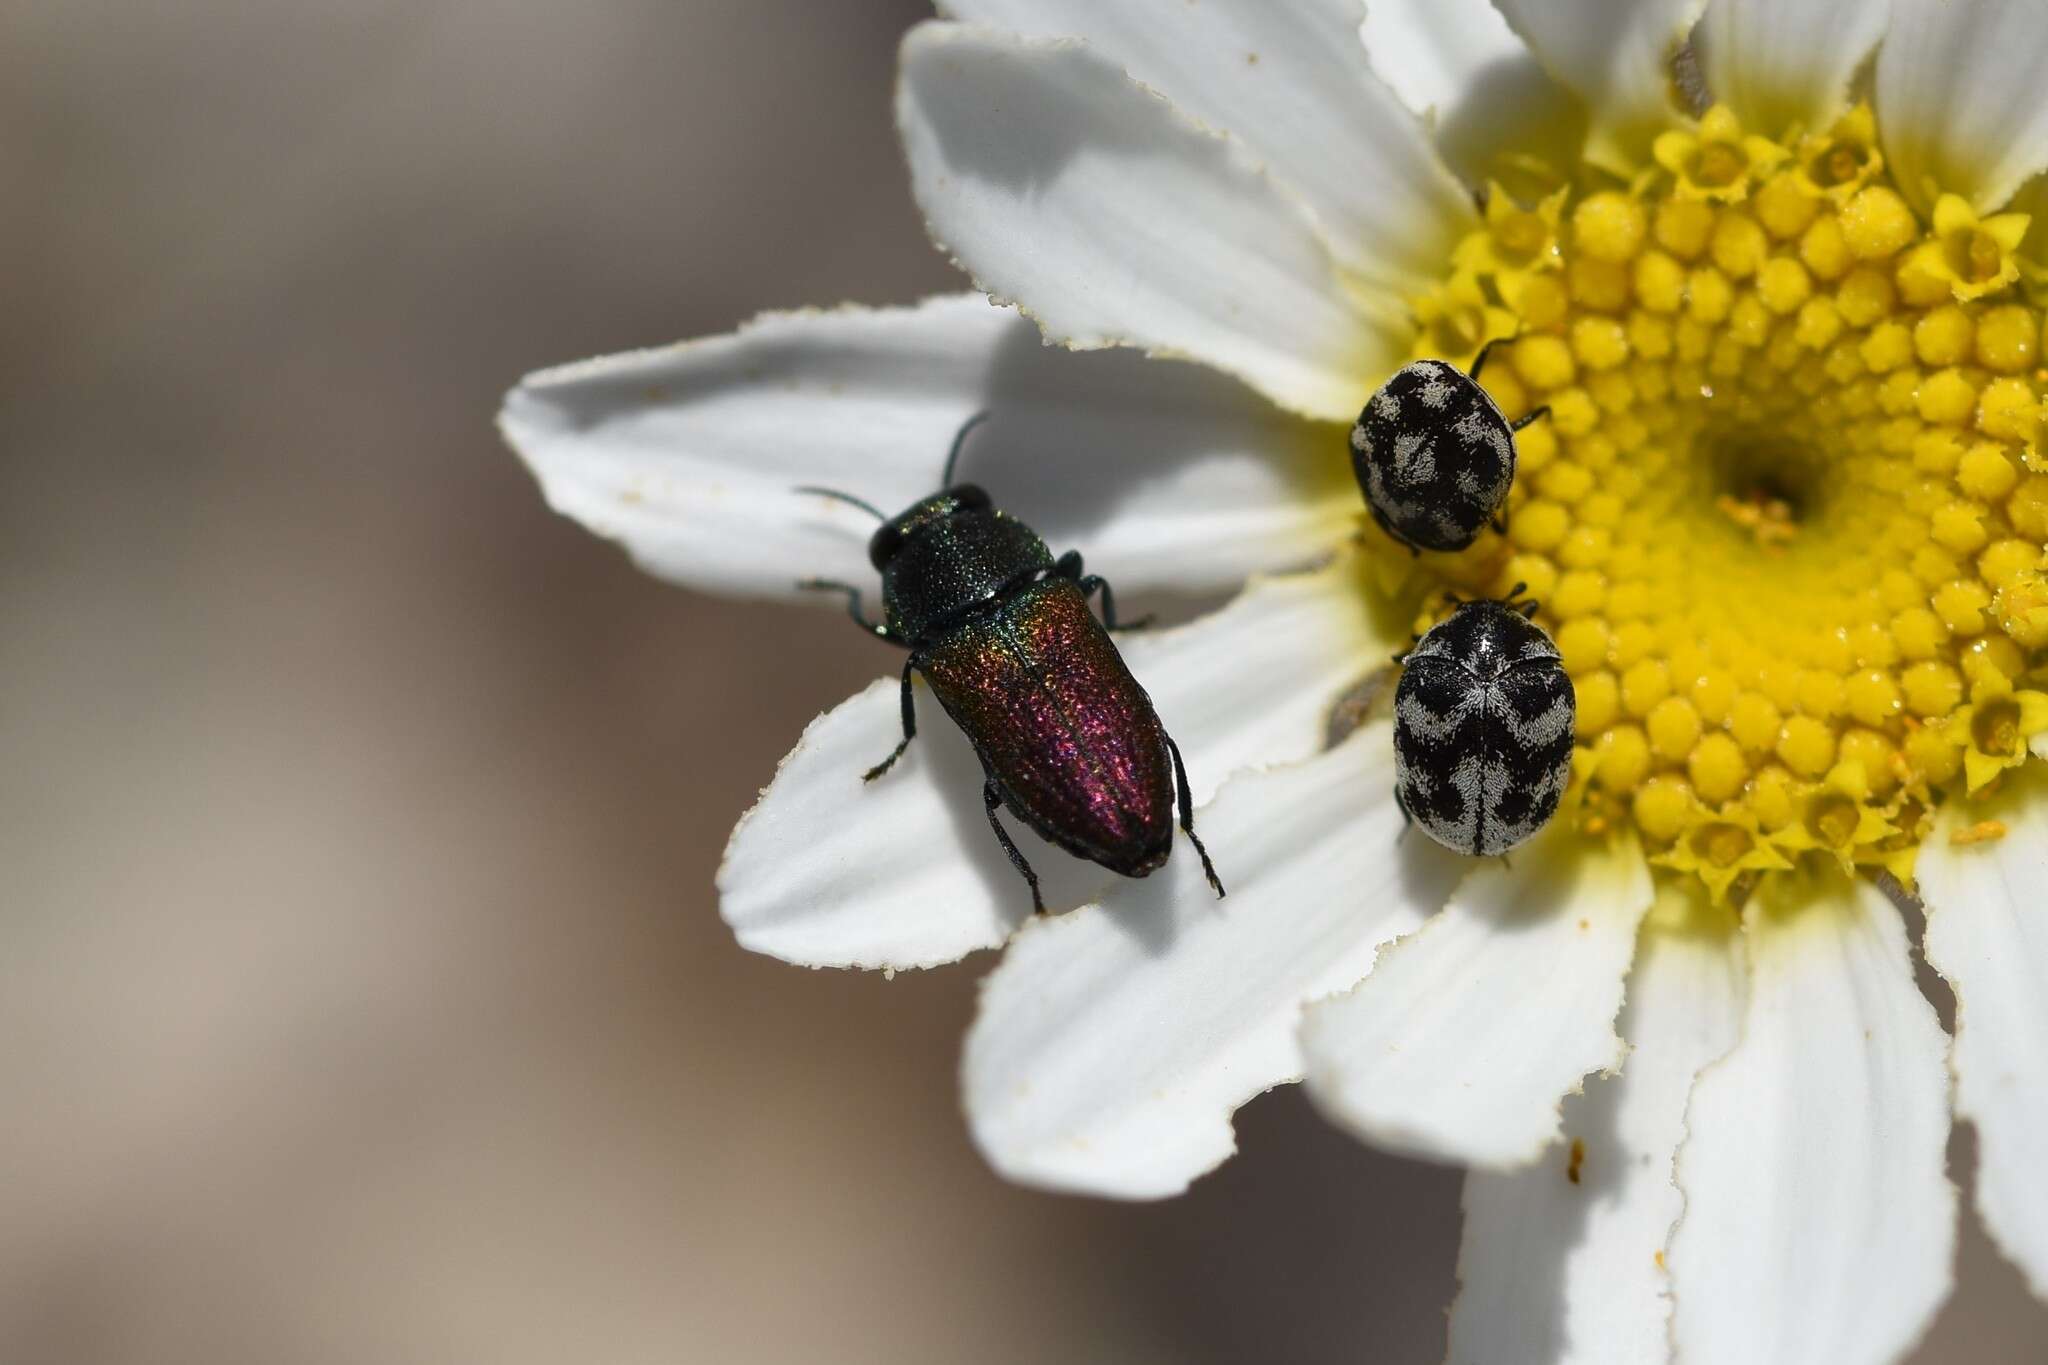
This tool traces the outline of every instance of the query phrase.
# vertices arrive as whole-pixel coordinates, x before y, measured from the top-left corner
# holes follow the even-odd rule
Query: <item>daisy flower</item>
[[[767,316],[734,335],[537,373],[510,394],[501,421],[556,508],[624,544],[653,573],[711,591],[790,599],[801,576],[866,580],[867,517],[795,485],[839,487],[892,510],[930,492],[953,430],[989,409],[961,472],[1126,593],[1241,594],[1190,625],[1124,638],[1124,653],[1182,747],[1228,900],[1214,901],[1188,846],[1147,880],[1114,879],[1017,831],[1058,913],[1037,919],[982,819],[978,762],[954,727],[931,718],[894,772],[866,787],[860,777],[899,737],[893,676],[817,719],[734,834],[719,879],[724,914],[745,946],[809,966],[924,967],[1008,943],[967,1041],[962,1083],[974,1138],[998,1171],[1029,1184],[1129,1198],[1168,1196],[1230,1155],[1235,1106],[1298,1079],[1333,1120],[1379,1146],[1469,1167],[1452,1360],[1883,1361],[1909,1350],[1949,1290],[1957,1201],[1943,1164],[1953,1114],[1979,1130],[1981,1216],[2037,1293],[2048,1296],[2048,778],[2029,754],[2048,750],[2048,469],[2039,445],[2043,313],[2030,209],[2048,161],[2048,9],[2017,0],[1418,0],[952,0],[904,40],[897,112],[915,191],[933,233],[980,291],[902,309]],[[1578,692],[1578,769],[1566,811],[1512,860],[1466,861],[1403,831],[1383,696],[1391,656],[1456,593],[1502,595],[1519,582],[1537,600]],[[1549,407],[1524,433],[1506,529],[1455,555],[1409,555],[1362,517],[1346,436],[1366,396],[1411,357],[1470,358],[1500,337],[1483,383],[1509,417]],[[1953,1038],[1916,987],[1903,900],[1925,901],[1925,953],[1959,1000]]]

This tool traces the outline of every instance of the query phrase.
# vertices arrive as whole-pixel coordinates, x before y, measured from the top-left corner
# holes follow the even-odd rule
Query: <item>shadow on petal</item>
[[[1275,506],[1300,509],[1300,553],[1267,557],[1268,563],[1303,566],[1323,554],[1355,525],[1361,508],[1349,467],[1348,429],[1340,425],[1311,423],[1276,408],[1234,377],[1190,362],[1151,358],[1129,349],[1074,353],[1045,343],[1030,320],[1020,318],[994,354],[984,405],[993,415],[963,454],[958,478],[986,483],[995,501],[1039,529],[1058,550],[1077,548],[1106,574],[1135,550],[1188,546],[1190,521],[1209,520],[1216,550],[1228,551],[1232,542],[1272,533]],[[1146,535],[1145,514],[1150,501],[1167,510],[1157,537]],[[1191,565],[1186,574],[1192,585],[1211,584],[1216,576]],[[1096,534],[1114,528],[1119,543],[1090,546]]]
[[[1531,180],[1531,158],[1562,180],[1577,163],[1588,130],[1584,105],[1555,82],[1532,57],[1526,54],[1496,59],[1467,82],[1457,103],[1436,110],[1438,146],[1448,164],[1475,187],[1497,178],[1515,193],[1534,196],[1540,187]]]

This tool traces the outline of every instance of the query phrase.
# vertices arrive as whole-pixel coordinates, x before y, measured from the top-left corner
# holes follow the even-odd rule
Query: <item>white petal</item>
[[[903,43],[897,108],[915,192],[934,235],[991,295],[1020,302],[1051,340],[1083,350],[1120,344],[1195,359],[1240,376],[1276,402],[1319,419],[1348,421],[1405,348],[1407,320],[1368,317],[1365,298],[1345,284],[1309,213],[1279,190],[1242,146],[1200,128],[1161,97],[1130,80],[1117,66],[1075,41],[1047,42],[942,22],[914,28]]]
[[[1673,101],[1673,60],[1703,8],[1706,0],[1493,0],[1498,8],[1551,74],[1586,100],[1592,123],[1587,158],[1620,172],[1646,165],[1654,134],[1676,123],[1678,111]]]
[[[1077,36],[1203,124],[1233,134],[1319,216],[1334,252],[1347,267],[1404,295],[1442,274],[1456,240],[1479,225],[1469,196],[1439,160],[1420,122],[1372,72],[1357,36],[1364,10],[1359,0],[1222,0],[1191,7],[1185,0],[943,0],[942,9],[954,16],[1031,36]]]
[[[1374,69],[1413,111],[1421,115],[1452,107],[1495,68],[1533,55],[1488,0],[1371,0],[1360,32]]]
[[[894,768],[872,784],[860,777],[900,739],[899,681],[884,679],[812,723],[759,802],[734,831],[719,876],[722,912],[743,946],[807,966],[926,967],[1001,943],[1030,910],[1028,894],[989,830],[981,801],[982,772],[969,742],[918,685],[918,736]],[[1348,559],[1314,574],[1259,581],[1223,610],[1180,629],[1122,634],[1119,646],[1181,748],[1198,805],[1238,768],[1305,757],[1320,748],[1331,702],[1363,673],[1385,664],[1402,630],[1393,613],[1372,608],[1359,565]],[[1043,879],[1049,906],[1072,906],[1094,893],[1112,874],[1048,846],[1013,818],[1005,823]],[[1200,822],[1198,826],[1227,875],[1228,855]],[[1183,844],[1172,862],[1198,863]]]
[[[1684,1202],[1673,1180],[1673,1157],[1683,1136],[1685,1106],[1699,1069],[1728,1052],[1739,1036],[1746,970],[1730,916],[1725,933],[1665,917],[1661,906],[1644,927],[1619,1026],[1631,1049],[1620,1076],[1595,1078],[1563,1105],[1566,1145],[1535,1166],[1509,1173],[1475,1171],[1466,1177],[1459,1273],[1462,1288],[1451,1313],[1449,1358],[1453,1365],[1486,1365],[1528,1359],[1601,1365],[1662,1360],[1668,1351],[1670,1293],[1661,1255]],[[1686,901],[1684,889],[1672,885],[1661,896]],[[1682,904],[1678,915],[1710,913],[1695,905]]]
[[[1885,33],[1889,0],[1712,0],[1694,37],[1711,99],[1731,106],[1749,130],[1778,137],[1796,123],[1810,131],[1827,128],[1848,107],[1851,80]]]
[[[873,585],[865,548],[875,522],[855,507],[795,491],[797,485],[824,485],[857,495],[892,513],[934,490],[955,431],[977,410],[993,413],[965,447],[959,470],[1063,549],[1076,544],[1119,589],[1228,590],[1250,573],[1304,563],[1351,531],[1358,498],[1334,452],[1344,435],[1312,430],[1213,370],[1119,354],[1079,356],[1045,347],[1029,322],[974,295],[954,295],[907,308],[765,315],[733,334],[537,372],[506,396],[500,428],[536,474],[552,507],[624,545],[653,574],[708,590],[837,604],[838,598],[796,591],[799,577],[820,576]]]
[[[1554,81],[1488,0],[1370,0],[1362,33],[1371,66],[1414,113],[1431,117],[1439,154],[1470,186],[1483,188],[1489,179],[1512,173],[1506,155],[1532,155],[1564,174],[1576,163],[1585,136],[1585,111],[1578,99]]]
[[[1133,671],[1147,686],[1186,756],[1196,804],[1207,802],[1228,776],[1244,768],[1296,762],[1323,748],[1333,700],[1368,674],[1392,677],[1391,655],[1406,642],[1413,616],[1387,604],[1374,584],[1371,562],[1347,553],[1315,573],[1259,579],[1222,610],[1180,629],[1123,633],[1117,639]]]
[[[1325,1113],[1376,1146],[1441,1160],[1504,1168],[1530,1162],[1561,1133],[1559,1102],[1591,1072],[1617,1068],[1624,1048],[1613,1028],[1638,926],[1654,895],[1647,863],[1634,840],[1589,841],[1562,822],[1501,862],[1470,871],[1441,915],[1381,954],[1371,975],[1349,992],[1310,1006],[1303,1023],[1309,1092]]]
[[[2041,99],[2041,74],[2048,61],[2048,7],[2035,0],[1892,0],[1890,28],[1875,65],[1875,105],[1885,156],[1897,185],[1924,210],[1934,201],[1928,187],[1963,195],[1981,212],[2002,206],[2032,174],[2048,168],[2048,102]]]
[[[1023,1183],[1130,1198],[1164,1197],[1178,1192],[1233,1151],[1230,1115],[1239,1104],[1301,1071],[1296,1029],[1302,1001],[1354,982],[1370,968],[1375,945],[1418,924],[1447,892],[1458,869],[1454,859],[1424,838],[1400,839],[1403,820],[1392,798],[1391,729],[1381,722],[1300,766],[1233,779],[1197,822],[1231,894],[1220,902],[1211,896],[1193,859],[1178,857],[1147,881],[1118,881],[1101,903],[1027,926],[985,986],[964,1061],[965,1102],[977,1141],[998,1171]]]
[[[1957,1078],[1956,1109],[1978,1127],[1977,1203],[1986,1226],[2000,1246],[2023,1270],[2035,1294],[2048,1299],[2048,943],[2048,941],[2048,776],[2032,763],[2007,777],[1996,801],[1945,809],[1915,868],[1928,911],[1925,945],[1928,960],[1950,983],[1958,1000],[1952,1066]],[[2003,840],[1953,847],[1948,838],[1958,823],[2000,818],[2009,831]]]
[[[1950,1287],[1956,1195],[1943,1170],[1949,1125],[1945,1035],[1914,982],[1907,942],[1896,912],[1874,886],[1833,875],[1824,882],[1797,882],[1787,874],[1764,884],[1745,917],[1753,980],[1740,1044],[1703,1074],[1694,1091],[1676,1172],[1687,1203],[1668,1256],[1675,1302],[1674,1337],[1682,1360],[1755,1364],[1893,1361],[1917,1340]]]

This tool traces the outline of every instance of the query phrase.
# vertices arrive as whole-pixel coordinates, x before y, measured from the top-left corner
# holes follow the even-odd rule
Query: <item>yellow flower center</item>
[[[2003,267],[2004,255],[1998,243],[1986,232],[1980,229],[1968,229],[1950,234],[1943,245],[1951,269],[1970,280],[1983,281],[1993,279]]]
[[[1504,256],[1526,259],[1534,256],[1547,242],[1549,227],[1537,213],[1517,207],[1492,226],[1493,243]]]
[[[1705,145],[1695,154],[1692,165],[1692,178],[1701,185],[1719,188],[1732,185],[1748,171],[1748,159],[1739,145],[1718,142]]]
[[[1837,144],[1831,146],[1808,162],[1808,175],[1821,186],[1830,187],[1856,180],[1863,170],[1866,156],[1859,149],[1848,145]]]
[[[1981,750],[1995,757],[2006,757],[2017,753],[2022,738],[2019,726],[2020,718],[2018,705],[2008,699],[1985,705],[1971,719],[1972,734]]]
[[[1844,847],[1850,843],[1860,824],[1861,812],[1855,799],[1843,793],[1830,791],[1817,794],[1808,804],[1805,817],[1808,832],[1821,844],[1830,848]]]
[[[1750,834],[1738,826],[1720,823],[1710,823],[1701,826],[1695,832],[1691,841],[1696,852],[1716,867],[1732,867],[1751,851],[1754,841]]]
[[[1387,544],[1389,569],[1409,563],[1428,587],[1497,594],[1526,583],[1576,685],[1584,799],[1576,818],[1595,828],[1630,820],[1665,864],[1696,872],[1714,890],[1814,854],[1906,871],[1941,794],[1995,780],[2048,724],[2048,698],[2030,688],[2048,653],[2048,461],[2040,452],[2042,311],[2028,298],[2010,258],[2025,220],[1976,220],[1960,202],[1945,209],[1946,232],[1923,222],[1885,176],[1866,109],[1795,149],[1746,134],[1719,108],[1702,121],[1715,135],[1668,134],[1655,170],[1625,188],[1590,178],[1550,210],[1556,231],[1528,207],[1493,204],[1426,312],[1415,354],[1470,361],[1480,324],[1501,337],[1481,381],[1511,418],[1548,404],[1550,415],[1523,430],[1505,534],[1488,532],[1467,552],[1415,559]]]

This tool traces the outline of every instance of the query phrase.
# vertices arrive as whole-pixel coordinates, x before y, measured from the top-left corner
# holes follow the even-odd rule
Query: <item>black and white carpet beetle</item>
[[[1400,369],[1369,399],[1350,435],[1354,472],[1373,518],[1385,532],[1413,550],[1456,551],[1469,546],[1490,523],[1500,530],[1499,518],[1515,474],[1515,433],[1549,411],[1542,406],[1511,424],[1477,381],[1495,341],[1480,350],[1469,376],[1443,360],[1417,360]]]
[[[1404,814],[1438,842],[1460,853],[1486,857],[1503,853],[1533,837],[1555,813],[1570,778],[1575,737],[1575,691],[1554,642],[1529,617],[1536,603],[1517,599],[1520,587],[1507,600],[1468,600],[1422,636],[1406,656],[1395,699],[1396,798]]]

